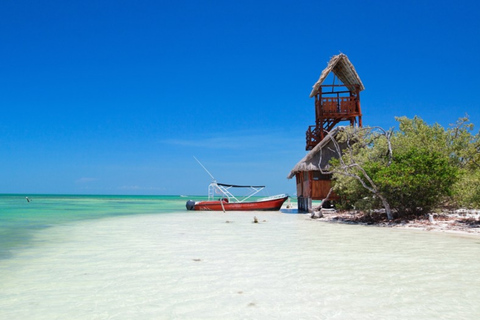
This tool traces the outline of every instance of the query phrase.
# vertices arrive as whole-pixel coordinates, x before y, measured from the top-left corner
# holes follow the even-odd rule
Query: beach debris
[[[292,205],[289,197],[288,200],[286,207],[288,209],[292,208]]]
[[[252,307],[256,306],[256,303],[252,302],[248,304],[248,307]]]
[[[203,261],[201,259],[197,258],[191,260],[194,260],[192,261],[198,262]]]
[[[253,223],[258,223],[258,220],[256,216],[254,216]]]
[[[321,210],[314,210],[311,214],[311,218],[314,219],[322,218],[323,216],[323,214]]]
[[[238,291],[237,293],[239,294],[243,294],[243,291]]]
[[[225,223],[233,223],[233,221],[226,220]]]

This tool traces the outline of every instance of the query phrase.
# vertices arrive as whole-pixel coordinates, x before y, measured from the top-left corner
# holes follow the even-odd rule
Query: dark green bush
[[[342,161],[331,160],[335,193],[341,197],[340,205],[345,208],[368,209],[386,208],[385,201],[380,201],[380,198],[386,199],[390,208],[397,216],[426,213],[446,203],[452,206],[480,207],[480,134],[472,135],[473,125],[468,122],[468,118],[460,118],[452,128],[446,129],[437,124],[430,126],[418,117],[411,119],[403,117],[397,119],[400,129],[391,135],[376,136],[367,134],[368,130],[345,129],[340,139],[344,139],[348,134],[348,140],[357,142],[343,151]],[[388,152],[387,141],[390,141],[392,154]]]
[[[457,179],[457,168],[451,164],[448,158],[437,152],[422,148],[410,148],[412,149],[397,152],[390,166],[383,166],[371,174],[373,178],[379,188],[381,193],[386,197],[391,207],[396,209],[397,213],[401,215],[408,214],[416,214],[425,213],[438,206],[448,197],[452,195],[453,186]]]

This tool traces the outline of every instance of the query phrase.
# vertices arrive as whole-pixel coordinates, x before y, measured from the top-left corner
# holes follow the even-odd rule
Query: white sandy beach
[[[427,216],[422,216],[417,219],[409,220],[399,220],[388,222],[377,222],[371,226],[380,227],[396,228],[430,232],[447,233],[480,238],[480,228],[479,224],[480,214],[480,210],[457,210],[457,212],[449,213],[433,213],[431,222]],[[340,223],[364,225],[369,225],[362,221],[362,215],[351,211],[331,211],[325,210],[317,221],[332,223]],[[316,211],[314,216],[319,214]]]
[[[437,319],[479,319],[480,307],[477,302],[480,284],[477,274],[480,267],[480,245],[476,239],[404,230],[323,223],[310,219],[308,215],[287,214],[275,212],[228,213],[208,212],[190,212],[162,215],[128,216],[76,223],[52,228],[37,234],[35,247],[18,252],[16,258],[1,262],[0,318],[5,319]],[[252,223],[254,215],[261,223]]]

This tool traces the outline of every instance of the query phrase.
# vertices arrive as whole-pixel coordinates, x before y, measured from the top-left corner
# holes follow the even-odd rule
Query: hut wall
[[[297,190],[297,196],[301,197],[310,198],[311,198],[311,180],[309,177],[309,173],[307,172],[300,172],[296,174]]]
[[[300,172],[296,174],[297,190],[297,197],[309,198],[315,200],[322,200],[326,198],[329,192],[332,185],[330,178],[326,176],[322,179],[318,179],[319,173],[310,171],[308,172]],[[330,200],[339,198],[333,193],[330,193]]]
[[[296,177],[297,196],[302,196],[303,194],[303,174],[297,172]]]
[[[311,182],[310,173],[308,172],[304,172],[303,175],[303,183],[302,192],[302,196],[306,198],[311,198]]]
[[[311,198],[314,200],[322,200],[326,198],[330,190],[331,186],[331,181],[327,180],[321,180],[319,181],[312,181],[312,193]]]

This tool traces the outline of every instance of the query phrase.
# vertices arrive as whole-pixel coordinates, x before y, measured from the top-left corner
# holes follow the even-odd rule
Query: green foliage
[[[392,136],[371,134],[369,130],[357,131],[353,129],[346,130],[338,139],[352,143],[344,149],[342,159],[331,162],[334,181],[334,191],[341,196],[343,206],[364,209],[381,208],[383,204],[378,197],[386,198],[391,208],[399,215],[414,213],[424,213],[447,202],[459,206],[480,207],[480,133],[472,135],[473,126],[466,117],[459,120],[447,130],[438,124],[428,125],[418,117],[411,119],[403,117],[396,119],[399,123],[399,129]],[[390,140],[393,157],[389,157],[388,142]]]
[[[436,151],[424,148],[412,148],[407,150],[403,150],[396,154],[391,165],[380,167],[378,171],[372,173],[373,178],[379,188],[381,193],[386,197],[391,207],[395,208],[400,215],[405,214],[417,214],[427,212],[439,204],[448,196],[452,195],[452,186],[455,182],[457,177],[457,168],[451,164],[448,158]]]
[[[364,210],[369,210],[374,209],[382,206],[378,202],[376,198],[374,198],[371,192],[364,188],[360,182],[356,179],[352,177],[343,175],[338,173],[334,173],[333,178],[334,183],[333,188],[334,192],[338,195],[340,195],[340,200],[338,204],[339,208],[346,209],[352,209],[352,208]]]
[[[383,166],[387,165],[389,158],[388,145],[386,136],[384,131],[380,131],[373,128],[363,128],[363,129],[347,127],[337,135],[336,139],[343,148],[342,159],[331,159],[334,183],[333,188],[336,194],[341,196],[339,206],[347,209],[351,208],[362,209],[374,209],[382,206],[379,198],[375,196],[376,187],[368,178],[369,174],[368,172],[373,170],[375,166]]]
[[[449,136],[447,131],[443,127],[438,124],[435,124],[431,126],[427,125],[423,120],[416,116],[412,120],[405,117],[397,117],[396,119],[399,123],[399,131],[396,132],[392,140],[392,145],[394,150],[394,154],[415,148],[427,148],[432,151],[442,154],[448,157],[450,153],[449,149]]]
[[[480,170],[464,169],[460,172],[460,177],[457,182],[454,186],[454,200],[456,205],[459,206],[469,208],[480,208]]]
[[[464,168],[470,171],[475,171],[480,169],[480,132],[475,135],[472,134],[473,128],[473,124],[469,123],[468,117],[464,117],[459,119],[456,124],[451,126],[448,130],[449,136],[449,147],[450,155],[455,159],[456,163],[460,168]]]

